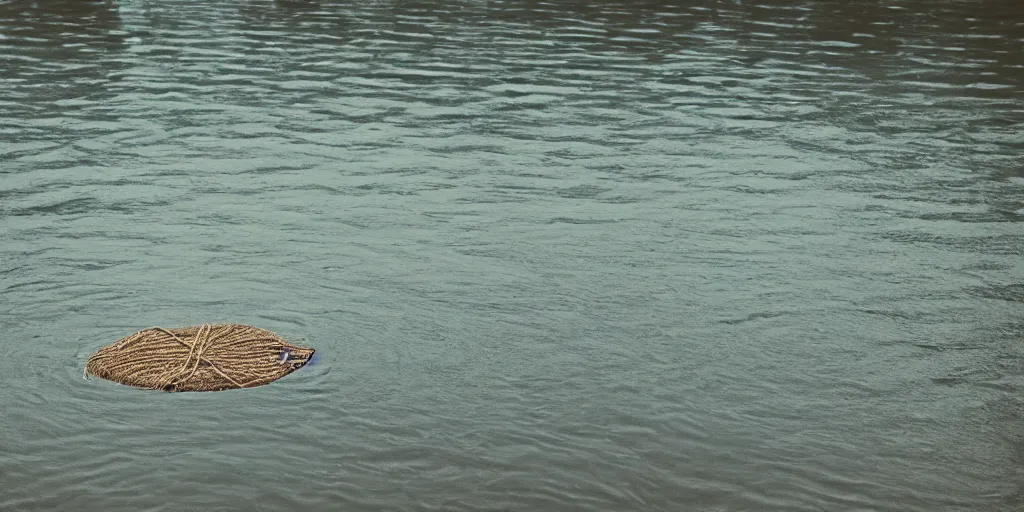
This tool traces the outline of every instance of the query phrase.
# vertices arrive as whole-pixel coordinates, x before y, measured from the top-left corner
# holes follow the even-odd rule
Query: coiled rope
[[[90,374],[127,385],[170,391],[208,391],[252,387],[269,383],[282,377],[306,364],[315,351],[309,348],[295,346],[270,331],[241,324],[202,325],[174,329],[155,327],[137,332],[101,349],[89,358],[84,371],[86,377]]]

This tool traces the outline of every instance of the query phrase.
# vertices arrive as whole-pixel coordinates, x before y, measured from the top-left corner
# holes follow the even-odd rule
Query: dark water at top
[[[1024,10],[1018,1],[719,1],[671,2],[124,0],[118,4],[66,1],[0,2],[0,510],[114,510],[919,511],[1024,510]],[[320,350],[320,364],[258,389],[204,394],[146,392],[80,376],[86,359],[97,348],[142,328],[224,321],[253,323]]]

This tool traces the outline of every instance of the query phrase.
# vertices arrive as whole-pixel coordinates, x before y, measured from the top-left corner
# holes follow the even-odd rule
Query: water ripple
[[[1017,5],[922,2],[622,2],[504,0],[484,3],[309,0],[118,2],[0,2],[0,319],[4,323],[0,428],[0,509],[170,510],[222,508],[396,510],[1014,510],[1021,506],[1018,465],[1024,443],[1019,359],[1024,168],[1020,165],[1024,63]],[[80,376],[91,351],[139,328],[218,321],[252,322],[317,348],[323,361],[261,390],[183,396],[143,392]]]

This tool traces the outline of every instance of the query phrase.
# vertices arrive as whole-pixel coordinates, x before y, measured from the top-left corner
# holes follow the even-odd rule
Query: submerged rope
[[[304,365],[313,354],[315,350],[292,345],[272,332],[250,326],[236,324],[204,325],[173,329],[155,327],[138,332],[101,349],[87,360],[84,376],[93,374],[119,383],[146,388],[173,391],[207,391],[251,387],[268,383],[278,379]],[[287,351],[287,357],[280,357]]]

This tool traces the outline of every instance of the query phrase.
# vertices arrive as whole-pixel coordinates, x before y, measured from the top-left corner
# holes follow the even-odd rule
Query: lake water
[[[1017,511],[1024,507],[1024,13],[1018,1],[451,1],[125,0],[114,2],[4,0],[0,10],[0,511],[342,510],[451,511]],[[266,387],[217,393],[161,393],[81,377],[93,351],[139,329],[230,321],[256,325],[318,350],[321,361]]]

